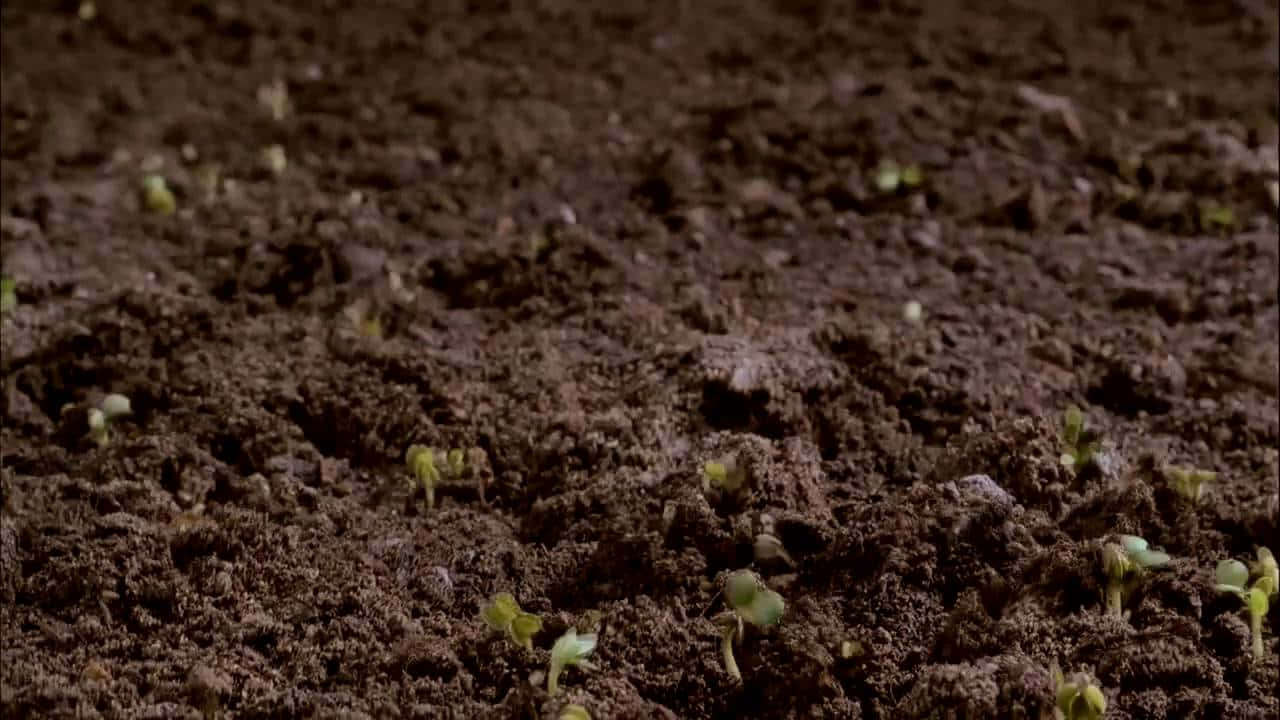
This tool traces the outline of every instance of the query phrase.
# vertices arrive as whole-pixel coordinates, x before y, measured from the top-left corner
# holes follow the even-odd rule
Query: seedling
[[[1059,720],[1099,720],[1103,717],[1106,707],[1105,697],[1099,688],[1083,673],[1074,674],[1070,680],[1066,679],[1056,664],[1051,669],[1051,677],[1056,698],[1055,717]]]
[[[172,215],[176,210],[176,198],[168,187],[165,178],[159,175],[152,174],[145,177],[142,181],[141,186],[143,202],[147,210],[162,215]]]
[[[756,536],[753,546],[754,559],[758,562],[765,562],[775,559],[779,560],[790,567],[794,567],[795,563],[784,547],[780,539],[771,534],[762,533]]]
[[[1100,441],[1096,434],[1086,428],[1084,413],[1076,405],[1070,405],[1065,412],[1062,437],[1063,451],[1060,457],[1061,464],[1076,473],[1094,461],[1096,453],[1100,445]]]
[[[1202,203],[1199,209],[1200,228],[1206,232],[1216,230],[1230,230],[1235,227],[1236,219],[1233,209],[1213,202]]]
[[[563,670],[570,666],[578,666],[585,670],[591,670],[595,667],[586,659],[595,649],[597,642],[597,635],[590,633],[579,635],[575,628],[570,627],[554,644],[551,650],[550,666],[547,678],[547,688],[549,694],[554,695],[558,692],[558,679]]]
[[[746,484],[746,471],[733,458],[724,458],[706,462],[703,469],[703,489],[705,494],[710,494],[718,492],[728,495],[736,495],[744,489]]]
[[[89,437],[100,447],[105,447],[110,443],[113,436],[111,427],[116,418],[131,414],[131,403],[128,397],[120,394],[113,393],[105,396],[98,407],[90,408],[88,414]]]
[[[0,313],[6,313],[10,312],[16,308],[18,303],[16,293],[16,281],[13,277],[7,276],[0,276]]]
[[[721,647],[725,669],[734,680],[741,681],[741,674],[733,652],[733,645],[741,642],[744,631],[744,621],[759,628],[771,626],[780,621],[785,609],[784,600],[778,593],[767,588],[758,576],[747,570],[738,570],[728,576],[725,585],[725,594],[730,610],[718,619],[723,628]]]
[[[1170,487],[1181,497],[1193,505],[1198,504],[1216,477],[1216,472],[1171,465],[1164,468],[1163,473]]]
[[[1232,559],[1223,560],[1218,564],[1215,574],[1215,589],[1220,593],[1236,594],[1249,614],[1252,656],[1256,659],[1262,659],[1265,650],[1262,637],[1262,622],[1269,609],[1270,598],[1277,593],[1277,566],[1274,557],[1268,549],[1264,547],[1257,550],[1258,561],[1247,567],[1242,562]],[[1252,585],[1247,587],[1251,574],[1255,577]]]
[[[900,187],[914,188],[919,186],[923,181],[923,173],[918,165],[910,164],[904,167],[898,165],[895,161],[887,159],[881,162],[876,171],[874,182],[877,189],[884,194],[891,194],[897,192]]]
[[[287,157],[283,146],[277,144],[273,144],[264,147],[260,152],[260,163],[263,169],[276,176],[282,175],[287,168]]]
[[[539,616],[525,612],[520,607],[512,594],[503,592],[496,594],[481,610],[481,617],[492,630],[505,634],[517,645],[532,652],[532,637],[542,630],[542,622]]]
[[[1145,539],[1131,535],[1119,535],[1117,543],[1107,543],[1102,550],[1102,563],[1106,581],[1106,612],[1116,618],[1124,617],[1123,600],[1150,570],[1166,566],[1172,558],[1166,553],[1150,549]]]

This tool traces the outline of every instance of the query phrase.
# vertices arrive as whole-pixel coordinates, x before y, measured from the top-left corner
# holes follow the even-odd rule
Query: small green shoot
[[[1233,209],[1213,202],[1206,202],[1199,207],[1199,220],[1201,230],[1208,232],[1216,230],[1232,230],[1236,224],[1236,217]]]
[[[1074,472],[1078,472],[1093,462],[1101,442],[1092,431],[1086,428],[1084,412],[1078,407],[1072,404],[1065,411],[1062,436],[1063,450],[1060,459],[1061,464]]]
[[[1216,472],[1186,467],[1170,465],[1163,468],[1163,474],[1170,488],[1181,497],[1192,505],[1198,504],[1216,477]]]
[[[912,164],[901,166],[893,160],[885,159],[877,167],[874,178],[874,184],[877,190],[886,195],[896,193],[901,187],[914,188],[920,186],[923,182],[923,172],[918,165]]]
[[[405,462],[413,477],[409,483],[410,491],[416,486],[421,486],[424,491],[427,511],[434,510],[436,489],[444,478],[456,479],[460,477],[465,469],[464,452],[458,448],[453,449],[442,455],[440,451],[421,445],[414,444],[406,451]],[[444,459],[445,465],[443,471],[437,465],[437,457]]]
[[[1107,707],[1105,697],[1097,685],[1084,674],[1078,672],[1069,680],[1065,678],[1061,670],[1055,664],[1051,669],[1051,678],[1056,699],[1055,718],[1062,720],[1101,720]]]
[[[517,645],[532,652],[532,637],[542,630],[542,622],[539,616],[523,611],[511,593],[497,593],[481,610],[481,617],[492,630],[505,634]]]
[[[575,628],[570,627],[554,644],[551,650],[550,666],[547,678],[547,687],[549,695],[555,695],[558,691],[558,680],[564,669],[570,666],[578,666],[586,670],[591,670],[595,667],[586,659],[595,649],[597,642],[597,635],[590,633],[579,635]]]
[[[278,176],[282,176],[287,168],[287,156],[285,150],[282,145],[277,144],[273,144],[261,148],[259,161],[262,168],[273,175]]]
[[[767,562],[776,559],[790,567],[795,567],[794,561],[786,550],[779,538],[769,533],[762,533],[756,536],[753,546],[754,559],[758,562]]]
[[[105,396],[98,406],[88,410],[89,437],[100,447],[106,447],[111,441],[113,434],[111,427],[117,418],[132,414],[131,403],[128,397],[116,393],[112,393]]]
[[[729,575],[725,583],[725,597],[730,610],[718,619],[723,628],[721,647],[726,672],[736,681],[741,681],[741,674],[733,652],[733,645],[741,642],[744,631],[744,622],[762,628],[774,625],[780,620],[785,610],[784,600],[778,593],[767,588],[759,577],[748,570],[739,570]]]
[[[18,302],[16,292],[16,280],[10,276],[0,276],[0,313],[8,313],[14,310],[17,306]]]
[[[1124,617],[1123,600],[1142,579],[1148,571],[1166,566],[1172,558],[1165,553],[1150,549],[1145,539],[1131,535],[1120,535],[1117,542],[1106,544],[1102,551],[1102,563],[1106,581],[1106,610],[1109,615],[1118,618]]]
[[[152,174],[145,177],[141,182],[142,197],[145,208],[149,211],[161,215],[172,215],[176,210],[177,205],[175,196],[168,187],[165,178],[159,175]]]
[[[733,458],[723,458],[706,462],[703,469],[703,492],[708,495],[717,492],[731,496],[738,495],[746,486],[746,472]]]
[[[1261,659],[1265,651],[1262,635],[1262,622],[1269,609],[1270,599],[1276,595],[1278,586],[1276,561],[1268,548],[1260,547],[1257,552],[1258,560],[1247,568],[1242,562],[1232,559],[1223,560],[1218,564],[1215,574],[1215,589],[1220,593],[1228,593],[1236,595],[1244,605],[1250,617],[1251,644],[1252,655],[1256,659]],[[1252,574],[1254,580],[1251,586],[1246,586]]]

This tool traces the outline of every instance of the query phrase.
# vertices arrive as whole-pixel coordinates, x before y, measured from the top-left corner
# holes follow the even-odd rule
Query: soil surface
[[[1107,718],[1276,718],[1278,610],[1264,622],[1265,658],[1249,659],[1249,625],[1238,599],[1213,592],[1215,563],[1277,544],[1278,355],[1277,2],[656,1],[222,2],[99,0],[89,14],[72,2],[4,2],[2,43],[3,273],[16,279],[17,307],[3,315],[0,504],[0,710],[6,718],[553,718],[571,701],[598,718],[1043,718],[1051,715],[1050,665],[1091,676],[1107,697]],[[741,683],[723,670],[719,645],[723,577],[748,566],[787,600],[779,625],[747,629],[736,651]],[[1116,533],[1139,534],[1174,557],[1126,597],[1127,619],[1104,616],[1100,549]],[[404,466],[410,444],[468,449],[462,473],[445,473],[430,511]],[[503,590],[544,621],[530,651],[488,630],[478,609]],[[550,646],[568,627],[599,633],[591,670],[568,668],[555,698],[543,690]],[[1074,474],[1060,463],[1062,413],[1074,403],[1104,440],[1097,463]],[[1162,469],[1169,463],[1215,470],[1218,478],[1197,508],[1173,493]],[[88,410],[114,391],[132,402],[102,448],[86,438]],[[703,493],[703,464],[726,457],[747,479],[738,496]],[[178,212],[150,212],[138,189],[148,173],[165,177]],[[759,533],[775,534],[792,561],[752,558]]]

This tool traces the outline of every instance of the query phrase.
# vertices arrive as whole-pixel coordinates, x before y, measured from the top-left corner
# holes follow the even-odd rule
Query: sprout
[[[903,186],[910,188],[914,188],[920,186],[923,182],[923,172],[919,166],[914,164],[909,164],[902,169],[900,178]]]
[[[1149,570],[1166,566],[1172,560],[1166,553],[1149,549],[1147,541],[1140,537],[1129,535],[1119,535],[1117,543],[1107,543],[1102,549],[1102,563],[1107,582],[1106,587],[1106,609],[1108,614],[1118,618],[1123,617],[1123,596],[1128,594]]]
[[[481,610],[481,617],[493,631],[506,634],[517,645],[532,652],[532,637],[542,630],[542,622],[539,616],[525,612],[520,607],[512,594],[503,592],[496,594]]]
[[[272,174],[278,176],[282,175],[285,171],[287,167],[287,157],[283,146],[276,144],[265,146],[261,151],[260,156],[260,162],[263,168]]]
[[[1085,416],[1078,406],[1072,405],[1065,411],[1062,440],[1063,444],[1063,451],[1060,457],[1061,464],[1077,472],[1093,462],[1100,443],[1096,435],[1085,427]]]
[[[883,160],[877,168],[874,181],[877,189],[883,193],[887,194],[894,193],[902,183],[902,171],[895,161],[889,160]]]
[[[113,393],[105,396],[98,406],[88,409],[88,415],[89,437],[100,447],[106,447],[110,442],[112,437],[111,426],[116,418],[132,414],[131,403],[128,397],[120,394]]]
[[[703,491],[707,494],[717,491],[730,495],[735,495],[742,491],[746,484],[746,473],[744,468],[731,458],[724,458],[717,460],[709,461],[705,463],[703,471]]]
[[[1266,583],[1262,587],[1267,593],[1269,597],[1275,596],[1280,590],[1280,569],[1275,558],[1269,549],[1265,547],[1259,547],[1256,552],[1257,561],[1249,565],[1252,574],[1258,576],[1255,587],[1259,587],[1261,583]]]
[[[1217,229],[1229,230],[1233,229],[1236,223],[1236,218],[1233,209],[1213,202],[1206,202],[1199,207],[1199,218],[1201,230],[1210,231]]]
[[[16,308],[18,303],[16,293],[16,282],[14,278],[10,276],[0,276],[0,313],[7,313]]]
[[[1262,659],[1265,650],[1262,637],[1262,622],[1269,609],[1270,599],[1277,591],[1277,568],[1275,560],[1269,549],[1262,547],[1257,550],[1258,560],[1248,568],[1242,563],[1233,559],[1223,560],[1218,564],[1215,574],[1215,588],[1218,592],[1235,594],[1242,602],[1250,616],[1251,648],[1254,659]],[[1251,574],[1255,576],[1252,586],[1245,588]]]
[[[785,606],[783,598],[776,592],[766,588],[758,576],[747,570],[739,570],[729,575],[725,583],[725,597],[731,610],[718,619],[723,628],[721,647],[726,671],[734,680],[741,680],[741,674],[733,653],[733,643],[740,643],[744,632],[744,622],[762,628],[776,624],[784,614]]]
[[[289,105],[289,97],[287,85],[281,78],[275,78],[271,84],[260,86],[257,91],[257,98],[259,103],[265,107],[276,122],[282,121],[287,116]]]
[[[785,549],[780,539],[771,534],[762,533],[756,536],[753,547],[754,557],[757,562],[765,562],[775,559],[779,559],[788,566],[794,567],[795,563]]]
[[[1169,486],[1180,496],[1192,504],[1197,504],[1202,498],[1208,487],[1216,478],[1216,472],[1179,466],[1170,465],[1163,468],[1163,473]]]
[[[406,451],[406,466],[413,475],[409,485],[411,491],[416,484],[424,488],[427,511],[435,508],[435,489],[444,478],[455,479],[460,478],[465,469],[464,453],[459,447],[445,453],[422,445],[414,444]],[[443,473],[437,465],[437,458],[444,459],[445,465]]]
[[[426,507],[428,511],[434,509],[435,503],[435,490],[441,479],[441,475],[435,464],[434,450],[421,445],[413,445],[406,451],[406,464],[416,481],[424,489]],[[414,483],[410,481],[410,490]]]
[[[923,308],[921,302],[912,300],[905,303],[902,309],[902,315],[904,320],[909,323],[915,324],[920,322],[923,318]]]
[[[558,720],[591,720],[591,716],[584,706],[576,704],[567,704],[561,710],[558,716]]]
[[[1056,700],[1055,717],[1065,720],[1100,720],[1105,712],[1106,706],[1105,697],[1099,688],[1085,674],[1077,673],[1068,681],[1056,664],[1051,669],[1051,679]]]
[[[595,668],[586,658],[595,650],[597,642],[597,636],[591,633],[578,635],[576,629],[571,627],[554,644],[551,650],[550,666],[547,678],[547,688],[549,694],[554,695],[558,690],[558,680],[560,675],[567,666],[578,666],[588,671]]]
[[[168,187],[165,178],[159,175],[152,174],[145,177],[142,181],[141,186],[143,202],[147,210],[162,215],[172,215],[176,210],[176,198]]]

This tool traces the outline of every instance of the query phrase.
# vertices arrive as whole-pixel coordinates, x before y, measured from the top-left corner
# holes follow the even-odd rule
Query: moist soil
[[[87,20],[73,3],[5,2],[2,46],[3,270],[16,280],[17,307],[3,316],[0,708],[6,718],[553,718],[571,701],[598,718],[1050,718],[1052,665],[1094,678],[1113,718],[1276,718],[1277,610],[1264,623],[1265,657],[1249,659],[1249,626],[1238,599],[1213,592],[1215,563],[1277,545],[1277,167],[1276,2],[432,2],[98,2]],[[736,651],[742,682],[725,674],[719,648],[723,577],[748,566],[787,600],[779,625],[747,629]],[[1125,619],[1104,615],[1100,549],[1116,533],[1138,534],[1174,557],[1128,593]],[[496,592],[508,592],[545,623],[529,650],[489,631],[478,610]],[[445,473],[430,511],[404,466],[409,445],[467,449],[462,473]],[[591,670],[568,668],[555,698],[542,688],[552,642],[570,627],[599,634]],[[1076,403],[1103,442],[1094,464],[1074,474],[1060,463],[1062,417]],[[88,409],[112,391],[132,399],[103,448],[86,438]],[[1198,507],[1179,498],[1166,479],[1166,464],[1212,469],[1218,478]],[[702,468],[723,457],[746,478],[741,493],[704,493]],[[177,200],[176,214],[149,212],[138,191],[145,174],[162,174]],[[775,534],[791,560],[752,558],[759,533]],[[271,144],[286,151],[283,171],[262,162]],[[894,188],[882,165],[916,166]]]

